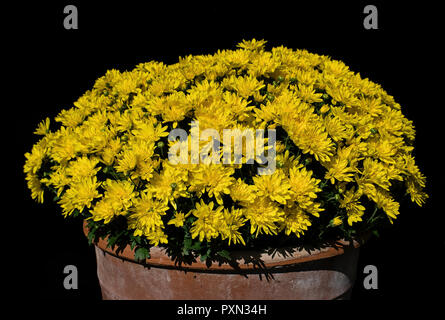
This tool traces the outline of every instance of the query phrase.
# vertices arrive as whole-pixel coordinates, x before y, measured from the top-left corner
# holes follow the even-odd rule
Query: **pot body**
[[[246,252],[239,255],[237,261],[241,261],[236,268],[228,265],[214,263],[209,267],[199,262],[180,266],[176,265],[161,248],[151,248],[151,258],[144,263],[139,263],[132,260],[132,253],[128,247],[122,252],[118,254],[106,247],[104,243],[95,246],[97,261],[97,272],[102,292],[103,299],[136,300],[148,299],[153,300],[208,300],[297,300],[348,299],[355,279],[359,251],[358,244],[338,247],[329,247],[322,249],[277,251],[273,253]]]

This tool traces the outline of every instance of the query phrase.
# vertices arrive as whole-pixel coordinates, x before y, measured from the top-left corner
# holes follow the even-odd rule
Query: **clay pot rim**
[[[253,250],[244,250],[236,251],[237,255],[237,264],[222,263],[214,261],[209,265],[197,259],[191,263],[179,263],[171,259],[167,254],[165,248],[159,247],[150,247],[150,257],[144,261],[136,261],[134,258],[134,250],[128,245],[122,250],[117,251],[116,247],[113,248],[107,247],[108,243],[105,239],[100,238],[97,242],[94,243],[96,247],[107,253],[119,258],[135,263],[154,267],[165,268],[172,268],[186,270],[217,271],[251,270],[266,269],[277,267],[283,267],[316,260],[324,259],[343,254],[347,250],[358,248],[361,244],[355,240],[351,242],[343,240],[337,241],[330,246],[319,249],[308,250],[288,247],[289,248],[280,248],[274,253],[270,254]],[[88,228],[85,220],[83,226],[84,235],[88,236]],[[254,263],[252,259],[246,257],[259,256],[258,263]],[[286,255],[278,252],[287,250],[291,252]]]

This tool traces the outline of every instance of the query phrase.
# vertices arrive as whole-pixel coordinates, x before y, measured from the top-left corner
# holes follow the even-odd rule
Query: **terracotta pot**
[[[244,251],[236,254],[237,267],[215,262],[209,267],[198,260],[190,264],[177,264],[168,256],[162,248],[154,247],[150,250],[151,258],[142,263],[134,261],[134,253],[129,246],[119,253],[107,247],[106,240],[100,240],[95,246],[97,262],[97,273],[101,288],[103,299],[141,300],[145,299],[156,300],[178,299],[183,300],[225,300],[229,299],[244,300],[289,300],[300,299],[309,300],[332,299],[348,299],[355,279],[359,248],[357,241],[351,244],[339,241],[335,246],[311,250],[298,250],[294,248],[264,252]]]

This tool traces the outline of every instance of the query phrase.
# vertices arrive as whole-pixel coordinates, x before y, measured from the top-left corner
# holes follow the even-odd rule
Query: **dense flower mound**
[[[71,109],[60,111],[53,126],[48,118],[40,124],[35,133],[42,136],[27,155],[24,170],[32,197],[41,203],[48,193],[60,206],[64,216],[81,216],[88,221],[92,231],[100,230],[114,240],[124,239],[133,246],[177,245],[186,253],[210,248],[212,242],[236,247],[252,243],[257,239],[304,239],[310,235],[342,237],[353,236],[360,230],[372,230],[379,222],[395,220],[400,213],[398,195],[407,193],[412,201],[421,206],[427,197],[423,191],[425,178],[416,165],[412,155],[415,132],[412,121],[405,118],[398,103],[378,85],[349,70],[345,64],[328,57],[282,47],[265,50],[265,41],[250,40],[241,42],[236,50],[222,50],[212,55],[188,56],[171,65],[152,61],[140,64],[132,71],[111,70],[96,81],[92,89],[79,98]],[[257,169],[266,165],[257,162],[247,163],[247,155],[241,163],[171,163],[167,156],[172,143],[167,136],[176,127],[191,132],[191,121],[199,121],[199,130],[214,129],[223,137],[223,129],[276,129],[276,169],[269,174],[259,175]]]

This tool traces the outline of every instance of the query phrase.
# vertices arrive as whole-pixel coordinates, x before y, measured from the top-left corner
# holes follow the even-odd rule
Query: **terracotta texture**
[[[355,278],[359,248],[356,242],[350,245],[339,243],[334,247],[311,250],[288,249],[265,253],[244,251],[235,257],[239,265],[235,268],[227,264],[214,263],[209,267],[199,261],[185,265],[177,265],[160,247],[151,248],[151,258],[142,263],[135,262],[133,252],[128,245],[123,252],[118,253],[110,248],[106,248],[106,241],[102,240],[96,243],[97,272],[104,299],[140,300],[144,299],[217,300],[235,299],[240,300],[287,300],[302,299],[306,300],[331,299],[348,299]]]

